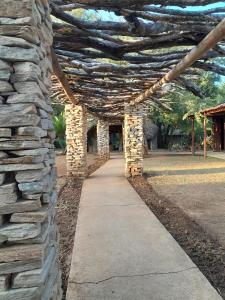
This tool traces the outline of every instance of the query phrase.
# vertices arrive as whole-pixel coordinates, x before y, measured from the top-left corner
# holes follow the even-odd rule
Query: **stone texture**
[[[10,285],[10,275],[8,274],[6,275],[0,275],[0,291],[4,291],[7,290]]]
[[[6,240],[10,242],[14,242],[27,239],[33,238],[39,235],[41,231],[41,226],[36,224],[29,224],[23,223],[25,224],[13,224],[2,226],[0,229],[0,240],[2,236],[7,238]]]
[[[87,172],[87,114],[84,108],[80,105],[72,105],[68,104],[65,108],[66,126],[67,155],[67,172],[68,176],[86,177]]]
[[[40,292],[38,288],[36,287],[32,288],[16,289],[11,289],[4,292],[5,291],[1,292],[0,290],[0,299],[3,300],[22,300],[20,299],[27,300],[35,300],[40,299]]]
[[[50,55],[53,38],[51,23],[49,1],[43,0],[1,0],[0,17],[0,244],[0,300],[60,300],[62,295],[61,286],[61,273],[59,272],[57,242],[58,235],[55,220],[55,206],[57,201],[54,144],[55,135],[52,120],[52,109],[49,94],[51,86],[51,76],[52,68]]]
[[[12,133],[11,135],[11,129],[9,128],[0,128],[0,137],[11,137]]]
[[[124,139],[125,161],[125,174],[127,177],[141,175],[143,171],[143,109],[142,105],[133,106],[125,105],[124,126]]]
[[[23,171],[17,173],[16,176],[16,181],[20,183],[24,183],[36,181],[40,180],[48,174],[49,174],[50,170],[49,166],[44,168],[39,170]]]
[[[41,206],[41,202],[39,201],[21,201],[21,200],[14,203],[6,204],[1,204],[1,201],[0,204],[0,215],[12,214],[13,213],[27,211],[31,211],[38,210]]]
[[[105,159],[105,160],[109,159],[110,154],[109,147],[109,124],[107,121],[101,120],[99,118],[97,125],[97,144],[98,154],[101,159]]]
[[[17,195],[16,188],[16,184],[14,183],[10,183],[12,184],[5,184],[0,186],[0,205],[15,203],[16,202],[18,197]],[[1,227],[0,229],[1,231]]]
[[[48,273],[51,267],[51,265],[54,265],[55,257],[55,253],[53,248],[52,250],[48,256],[42,268],[29,271],[22,272],[17,274],[16,275],[13,279],[13,288],[20,288],[33,287],[37,285],[37,284],[40,285],[44,284],[46,279],[47,279]]]
[[[41,164],[12,164],[4,165],[0,165],[0,172],[9,172],[16,171],[33,170],[40,169],[44,168],[44,164],[40,163]]]
[[[39,57],[37,52],[36,49],[27,49],[16,47],[11,47],[1,46],[0,44],[0,59],[12,62],[27,61],[28,61],[36,63],[39,61]]]
[[[40,210],[32,212],[27,212],[15,213],[11,215],[10,222],[13,223],[42,223],[46,220],[48,216],[48,212],[47,207],[42,207]]]
[[[4,183],[5,179],[5,174],[4,173],[0,173],[0,185],[2,185]]]

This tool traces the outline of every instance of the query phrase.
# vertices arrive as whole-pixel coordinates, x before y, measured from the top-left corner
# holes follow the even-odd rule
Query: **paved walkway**
[[[108,162],[84,182],[80,205],[73,257],[67,295],[67,300],[171,300],[213,300],[222,299],[202,274],[176,242],[142,201],[124,177],[124,162],[120,156],[114,156]]]

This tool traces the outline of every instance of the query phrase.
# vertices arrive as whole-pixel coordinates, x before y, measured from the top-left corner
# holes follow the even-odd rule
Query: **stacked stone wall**
[[[81,105],[77,105],[67,104],[65,107],[66,129],[67,156],[67,172],[68,176],[73,176],[83,178],[86,176],[87,172],[87,113],[85,109]]]
[[[55,137],[52,120],[52,110],[49,95],[49,90],[51,86],[51,74],[52,68],[50,54],[50,49],[52,42],[52,32],[48,0],[1,0],[0,9],[1,13],[0,18],[0,296],[0,300],[23,299],[61,299],[61,279],[58,262],[57,231],[55,223],[55,205],[57,198],[55,186],[56,179],[55,156],[53,142]]]
[[[142,105],[135,106],[131,106],[125,105],[124,126],[124,140],[125,162],[125,176],[129,177],[134,176],[142,175],[143,169],[143,109]]]
[[[100,158],[105,160],[109,159],[110,154],[109,147],[109,123],[106,121],[102,120],[98,120],[97,127],[97,142],[98,154]]]

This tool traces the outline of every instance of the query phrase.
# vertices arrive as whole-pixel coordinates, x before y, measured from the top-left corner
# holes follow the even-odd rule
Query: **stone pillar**
[[[87,114],[86,109],[81,106],[82,105],[77,105],[67,104],[65,108],[66,128],[67,155],[67,172],[68,176],[74,176],[82,178],[86,177],[87,171]]]
[[[51,72],[52,68],[50,50],[53,39],[48,1],[38,0],[1,0],[1,16],[0,59],[0,196],[0,299],[61,299],[61,278],[58,260],[57,230],[55,222],[55,206],[57,198],[55,185],[56,181],[55,156],[53,143],[55,138],[52,120],[52,111],[49,90],[51,86]]]
[[[109,124],[107,121],[101,120],[99,118],[97,125],[97,144],[98,154],[101,159],[105,159],[105,160],[109,159],[110,155],[109,146]]]
[[[125,105],[124,126],[124,140],[125,162],[125,173],[126,177],[142,175],[143,167],[143,109],[142,105],[135,106],[131,106]]]

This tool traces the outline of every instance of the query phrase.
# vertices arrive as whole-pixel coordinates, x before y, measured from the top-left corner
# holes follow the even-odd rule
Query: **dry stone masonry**
[[[57,231],[55,223],[55,205],[57,198],[55,187],[56,176],[55,157],[53,143],[55,136],[51,118],[52,110],[49,95],[49,90],[51,86],[51,75],[52,67],[50,57],[50,49],[52,42],[52,33],[48,2],[44,0],[1,0],[0,35],[0,300],[20,299],[27,300],[33,299],[50,300],[61,299],[61,279],[58,262],[57,237]]]
[[[109,123],[106,121],[99,119],[97,125],[97,144],[98,154],[100,158],[105,160],[109,159],[110,154],[109,147]]]
[[[86,176],[87,172],[87,113],[84,107],[77,105],[67,104],[65,107],[66,129],[67,156],[67,172],[68,176],[74,176],[82,178]]]
[[[131,106],[125,105],[124,124],[124,140],[125,162],[125,175],[128,177],[133,176],[142,175],[143,167],[143,108],[141,104],[137,106]]]

